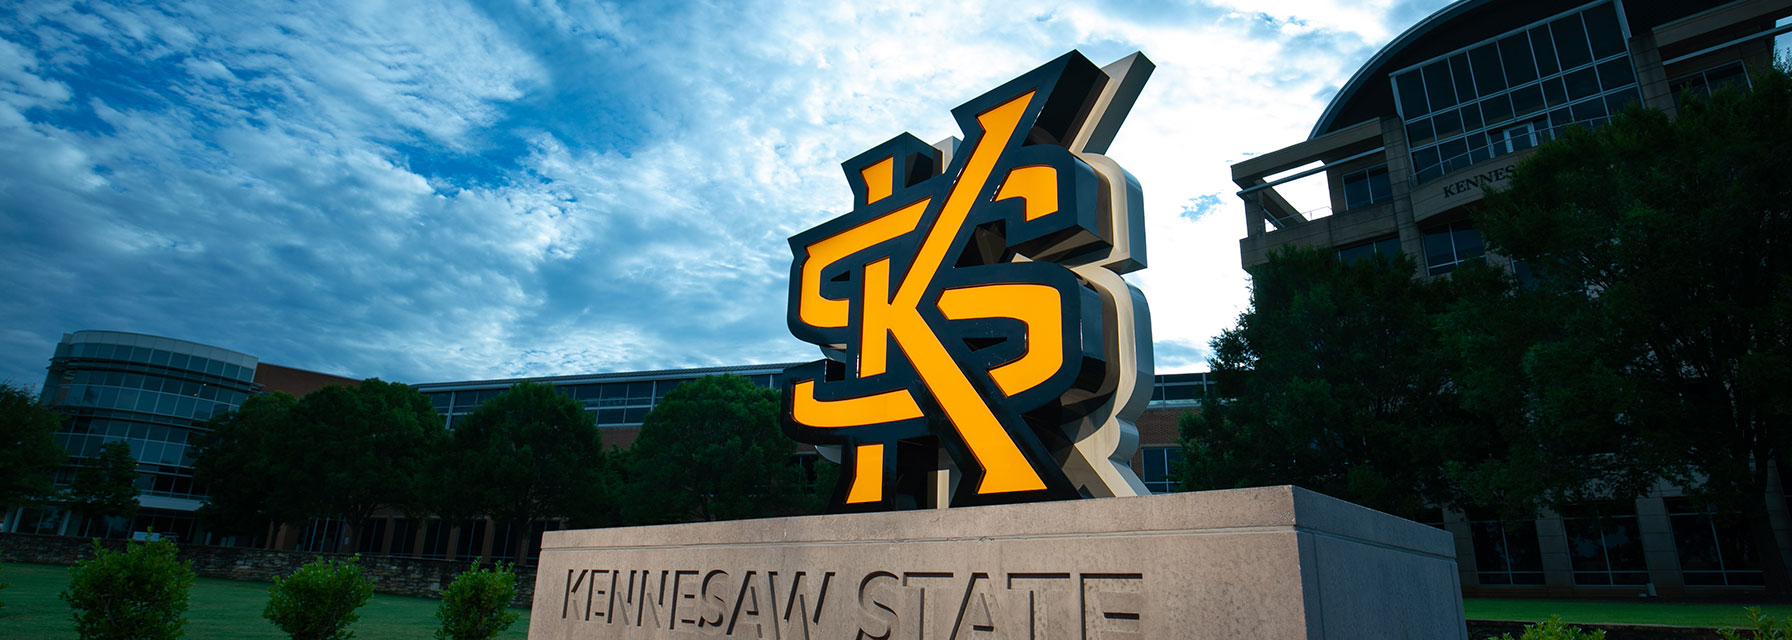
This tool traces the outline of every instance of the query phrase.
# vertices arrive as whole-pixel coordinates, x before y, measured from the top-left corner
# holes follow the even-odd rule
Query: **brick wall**
[[[286,576],[317,557],[347,558],[349,554],[336,554],[179,544],[179,559],[190,564],[198,576],[248,581],[271,582],[276,577]],[[359,562],[364,575],[372,578],[377,592],[439,599],[441,590],[469,566],[469,562],[374,555],[363,555]],[[8,562],[59,565],[70,565],[92,557],[91,541],[84,538],[0,532],[0,558]],[[517,567],[517,594],[512,606],[527,608],[531,605],[535,578],[534,568]],[[124,540],[104,540],[102,544],[114,550],[123,550]]]

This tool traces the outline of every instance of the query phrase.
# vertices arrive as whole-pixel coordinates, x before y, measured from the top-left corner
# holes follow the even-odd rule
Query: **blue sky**
[[[1248,297],[1236,246],[1245,229],[1228,164],[1302,140],[1332,94],[1379,46],[1442,5],[1442,1],[1134,3],[855,3],[345,2],[22,3],[0,12],[0,380],[37,386],[60,334],[86,328],[134,331],[208,343],[300,369],[413,382],[808,360],[815,350],[789,336],[784,323],[789,236],[849,209],[850,195],[838,163],[905,130],[930,141],[957,134],[949,109],[1074,47],[1101,65],[1140,49],[1159,67],[1109,153],[1143,183],[1152,267],[1130,277],[1150,297],[1160,372],[1204,370],[1208,339],[1233,323]]]

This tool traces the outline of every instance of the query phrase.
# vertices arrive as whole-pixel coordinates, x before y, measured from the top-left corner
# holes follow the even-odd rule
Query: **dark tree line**
[[[1766,492],[1792,438],[1792,281],[1792,183],[1785,162],[1792,157],[1792,78],[1779,69],[1758,76],[1747,93],[1721,92],[1707,102],[1688,98],[1676,118],[1634,107],[1596,131],[1572,128],[1521,163],[1508,189],[1491,193],[1471,217],[1502,264],[1469,266],[1441,279],[1415,281],[1410,259],[1381,257],[1346,264],[1330,253],[1289,251],[1252,270],[1253,297],[1238,325],[1213,341],[1218,396],[1183,421],[1186,487],[1198,489],[1278,483],[1298,484],[1408,517],[1427,506],[1497,507],[1509,518],[1529,518],[1538,507],[1637,498],[1663,478],[1685,485],[1704,503],[1742,516],[1751,528],[1769,587],[1782,594],[1792,589],[1766,514]],[[1533,275],[1521,283],[1506,259]]]
[[[327,387],[297,400],[284,392],[252,397],[233,413],[215,418],[197,446],[194,478],[209,496],[200,513],[221,532],[256,533],[271,523],[299,524],[313,518],[341,518],[350,524],[341,539],[356,540],[352,527],[384,508],[419,517],[433,515],[452,521],[485,517],[526,532],[531,521],[565,519],[574,528],[803,514],[818,504],[800,466],[790,463],[795,446],[777,429],[777,394],[736,375],[699,378],[669,393],[647,417],[634,446],[605,451],[593,415],[549,384],[522,382],[490,400],[448,428],[424,395],[409,386],[372,379],[355,386]],[[519,556],[529,537],[518,535]]]

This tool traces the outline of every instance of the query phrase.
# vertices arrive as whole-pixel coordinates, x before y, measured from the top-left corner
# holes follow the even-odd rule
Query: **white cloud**
[[[1233,323],[1246,298],[1236,247],[1244,227],[1227,164],[1304,139],[1327,94],[1398,27],[1377,19],[1386,2],[1337,7],[1168,5],[1150,12],[1075,4],[810,5],[610,4],[521,0],[508,7],[394,3],[284,5],[183,3],[156,7],[26,5],[0,27],[0,145],[35,151],[30,161],[0,158],[0,231],[14,232],[0,266],[19,277],[0,306],[0,378],[37,376],[59,333],[84,328],[130,329],[217,344],[292,366],[411,382],[808,359],[814,350],[784,333],[787,236],[846,211],[850,199],[837,163],[906,130],[928,141],[959,134],[949,109],[1076,46],[1100,64],[1142,48],[1160,67],[1110,154],[1142,180],[1146,196],[1153,267],[1134,278],[1151,296],[1156,336],[1170,346],[1164,371],[1198,369],[1206,339]],[[1216,193],[1220,204],[1195,221],[1176,215],[1194,199]]]

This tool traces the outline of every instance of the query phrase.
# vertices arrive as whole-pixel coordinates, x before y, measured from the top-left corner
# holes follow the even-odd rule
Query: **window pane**
[[[1408,145],[1414,145],[1424,144],[1433,140],[1435,136],[1433,130],[1431,119],[1428,118],[1407,124]]]
[[[1432,147],[1416,151],[1413,153],[1415,166],[1422,171],[1436,166],[1440,163],[1440,158],[1436,147]]]
[[[1620,113],[1627,107],[1632,104],[1639,102],[1639,100],[1636,90],[1635,89],[1608,94],[1605,98],[1607,112],[1614,115]]]
[[[1442,61],[1426,65],[1422,70],[1427,91],[1426,92],[1430,106],[1434,109],[1442,109],[1456,104],[1456,98],[1447,62]]]
[[[1566,104],[1567,100],[1567,96],[1564,81],[1559,77],[1546,80],[1541,84],[1547,104],[1552,107]]]
[[[1391,198],[1391,186],[1388,172],[1385,165],[1369,171],[1369,182],[1372,200],[1377,202],[1386,200]]]
[[[1403,117],[1412,118],[1424,115],[1429,112],[1424,95],[1424,90],[1418,72],[1409,72],[1395,77],[1394,81],[1397,88]]]
[[[1481,102],[1481,107],[1485,121],[1489,126],[1510,120],[1512,115],[1512,108],[1509,96],[1502,94]]]
[[[1438,147],[1439,153],[1442,158],[1446,173],[1464,167],[1468,166],[1467,147],[1463,139],[1459,138],[1442,143]]]
[[[1517,34],[1501,40],[1498,44],[1509,85],[1518,85],[1537,79],[1536,68],[1532,60],[1527,35]]]
[[[1607,3],[1589,9],[1582,14],[1594,58],[1602,58],[1622,53],[1625,49],[1622,33],[1619,26],[1615,10],[1611,4]]]
[[[1514,116],[1522,116],[1542,110],[1544,106],[1544,100],[1541,88],[1537,85],[1530,85],[1510,92]]]
[[[1478,97],[1475,92],[1468,58],[1466,53],[1453,56],[1449,59],[1449,63],[1454,81],[1457,103],[1470,102]]]
[[[1575,122],[1591,124],[1590,121],[1606,117],[1603,101],[1599,100],[1589,100],[1574,104],[1571,108],[1571,113]]]
[[[1496,47],[1490,44],[1471,50],[1469,54],[1472,69],[1479,95],[1486,96],[1505,89],[1508,85],[1505,81]]]
[[[1549,24],[1562,68],[1569,69],[1591,62],[1592,58],[1579,15],[1571,15]]]
[[[1477,258],[1483,255],[1483,240],[1479,230],[1464,224],[1453,225],[1454,229],[1453,234],[1457,260],[1467,260]]]
[[[1369,188],[1366,174],[1354,174],[1343,181],[1347,209],[1354,209],[1370,203]]]
[[[1594,68],[1589,68],[1571,73],[1565,76],[1566,89],[1570,100],[1578,100],[1599,93],[1600,87]]]
[[[1596,65],[1600,79],[1600,86],[1605,90],[1609,90],[1635,83],[1635,76],[1628,59],[1624,58],[1618,58]]]
[[[1559,72],[1560,68],[1547,25],[1534,28],[1528,32],[1535,56],[1535,60],[1539,68],[1540,76],[1548,76]]]
[[[1483,126],[1479,104],[1470,104],[1463,107],[1460,111],[1460,117],[1463,122],[1464,130],[1469,131],[1477,130]]]
[[[1454,262],[1454,254],[1450,234],[1446,231],[1441,233],[1427,233],[1424,238],[1427,266],[1433,268],[1449,264]]]
[[[1463,129],[1459,111],[1455,110],[1449,110],[1438,114],[1432,118],[1434,132],[1437,137],[1442,138],[1459,134]]]

